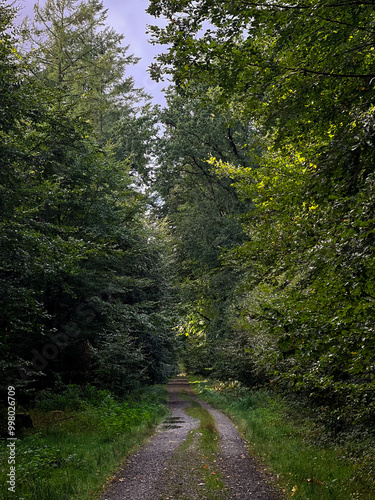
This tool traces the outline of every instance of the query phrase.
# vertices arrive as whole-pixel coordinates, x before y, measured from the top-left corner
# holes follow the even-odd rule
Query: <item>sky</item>
[[[150,35],[146,35],[146,28],[147,24],[159,24],[158,20],[144,12],[149,4],[148,0],[102,0],[105,8],[108,9],[107,25],[115,29],[115,31],[124,35],[123,45],[130,45],[127,54],[133,54],[141,59],[136,66],[129,66],[127,76],[133,76],[135,81],[135,86],[144,88],[146,92],[153,97],[153,103],[164,105],[165,101],[162,92],[162,88],[166,86],[168,82],[157,83],[151,80],[147,70],[155,55],[163,49],[160,47],[151,45],[148,41]],[[33,6],[37,0],[17,0],[15,3],[21,7],[20,18],[33,15]],[[40,4],[44,5],[44,0],[40,0]]]

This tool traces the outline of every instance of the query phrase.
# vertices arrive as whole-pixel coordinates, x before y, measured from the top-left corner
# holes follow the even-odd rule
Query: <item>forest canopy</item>
[[[167,305],[170,299],[170,288],[167,278],[168,260],[162,228],[149,218],[147,198],[138,187],[139,173],[146,173],[149,160],[149,146],[156,131],[154,113],[148,101],[138,104],[140,93],[135,90],[132,78],[125,76],[128,66],[136,61],[119,42],[124,38],[105,26],[106,14],[102,3],[95,0],[83,2],[48,0],[43,7],[36,6],[34,19],[17,28],[11,24],[17,12],[1,2],[1,130],[0,244],[1,252],[1,370],[4,390],[8,384],[17,387],[21,404],[31,402],[44,388],[62,384],[95,384],[123,395],[143,384],[161,382],[173,372],[175,364],[173,337]],[[142,140],[130,139],[143,123]],[[134,144],[139,145],[134,156]]]
[[[231,285],[219,288],[230,292],[230,296],[215,294],[215,308],[222,307],[213,331],[212,302],[202,286],[198,303],[206,307],[199,320],[187,314],[183,328],[187,338],[188,358],[198,372],[243,379],[247,384],[265,384],[287,393],[296,392],[325,409],[335,427],[361,422],[371,424],[374,412],[374,180],[374,95],[375,75],[374,12],[372,3],[341,1],[252,2],[230,1],[151,0],[148,11],[156,17],[162,16],[168,20],[167,27],[150,26],[152,41],[169,46],[158,57],[151,69],[154,79],[172,77],[176,93],[183,99],[199,99],[201,109],[214,109],[211,116],[225,116],[229,128],[235,123],[247,123],[248,133],[235,147],[245,158],[223,158],[213,146],[205,156],[207,170],[224,184],[229,181],[235,195],[243,202],[241,214],[234,217],[242,223],[242,242],[220,247],[220,262],[204,281],[211,284],[226,272],[232,272]],[[207,359],[207,353],[215,353],[210,366],[204,367],[199,360]],[[193,358],[193,351],[206,353]],[[201,258],[193,263],[199,270]]]
[[[16,10],[1,0],[0,89],[0,138],[1,372],[5,384],[16,385],[28,405],[43,389],[72,384],[92,384],[125,395],[143,385],[167,381],[180,361],[187,371],[223,380],[236,379],[251,387],[261,387],[288,395],[297,394],[336,430],[365,426],[372,429],[375,403],[374,262],[375,210],[374,134],[375,36],[373,4],[353,1],[245,2],[241,0],[150,0],[148,13],[167,20],[165,27],[149,26],[152,41],[164,48],[150,68],[152,78],[170,80],[165,107],[154,106],[144,91],[135,87],[128,68],[138,61],[124,44],[123,36],[107,26],[106,11],[101,1],[47,0],[43,7],[36,5],[33,18],[15,27]]]

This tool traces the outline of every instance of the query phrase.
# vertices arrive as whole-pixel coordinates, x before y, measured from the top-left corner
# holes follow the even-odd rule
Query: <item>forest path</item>
[[[101,500],[223,500],[231,499],[242,500],[248,499],[261,500],[281,500],[269,484],[269,478],[263,473],[255,460],[249,456],[246,444],[231,421],[222,413],[213,409],[206,403],[197,399],[192,391],[186,378],[180,377],[171,381],[167,387],[171,413],[158,428],[157,432],[148,442],[129,458],[125,467],[117,476],[115,480],[102,496]],[[215,460],[203,452],[198,440],[202,434],[198,432],[200,420],[189,415],[184,411],[191,406],[193,400],[213,416],[219,439],[219,452]]]

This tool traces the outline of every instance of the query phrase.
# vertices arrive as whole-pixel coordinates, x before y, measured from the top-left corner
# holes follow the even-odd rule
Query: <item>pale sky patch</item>
[[[103,0],[104,7],[108,10],[107,25],[115,29],[115,31],[125,36],[123,43],[125,46],[129,44],[128,55],[133,54],[141,59],[137,65],[128,67],[127,76],[133,76],[135,80],[135,86],[144,88],[146,92],[152,96],[154,103],[164,105],[165,101],[162,92],[162,88],[167,86],[167,82],[159,83],[152,81],[147,71],[148,67],[153,61],[154,56],[158,53],[162,51],[162,47],[155,47],[148,43],[149,35],[146,34],[147,24],[155,24],[162,25],[162,22],[147,14],[145,11],[149,4],[148,0]],[[16,4],[21,7],[20,18],[27,16],[33,17],[33,7],[36,2],[33,0],[17,0]],[[40,0],[40,4],[44,5],[44,0]]]

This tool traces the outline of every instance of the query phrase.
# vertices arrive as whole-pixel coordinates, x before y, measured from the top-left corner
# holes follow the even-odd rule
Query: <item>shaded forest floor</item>
[[[311,420],[305,418],[306,412],[289,409],[281,399],[261,391],[240,390],[231,382],[211,382],[197,378],[189,384],[187,379],[180,378],[172,381],[167,387],[171,414],[159,426],[156,433],[145,446],[131,456],[127,464],[112,481],[110,488],[102,495],[101,500],[139,499],[152,500],[193,500],[256,499],[298,498],[305,500],[347,500],[352,499],[371,500],[375,494],[370,460],[365,463],[365,456],[356,455],[349,444],[337,446],[327,438],[321,435],[322,429]]]
[[[129,499],[155,500],[204,499],[215,500],[252,498],[260,500],[278,498],[277,491],[287,498],[306,500],[370,500],[375,498],[374,461],[370,438],[364,435],[361,443],[334,443],[308,410],[265,391],[253,391],[234,381],[218,382],[194,378],[189,383],[180,377],[165,388],[160,386],[146,387],[121,402],[107,391],[72,386],[67,390],[44,399],[42,406],[31,411],[34,427],[23,434],[17,442],[16,495],[25,499],[60,500],[99,498],[103,500]],[[6,485],[7,451],[4,439],[0,444],[0,481]],[[12,499],[15,494],[2,489],[0,499]]]
[[[209,402],[212,406],[219,409],[229,416],[246,440],[251,455],[255,457],[269,473],[273,474],[287,498],[291,497],[306,500],[347,500],[352,499],[371,500],[375,498],[375,473],[374,438],[370,431],[364,432],[360,440],[356,434],[341,433],[333,435],[325,423],[316,418],[315,414],[300,401],[291,398],[287,399],[265,390],[252,390],[235,381],[219,382],[195,377],[191,384],[199,398]]]
[[[118,500],[126,498],[133,500],[174,499],[205,499],[218,500],[232,498],[244,500],[249,498],[261,500],[274,500],[282,498],[271,485],[274,479],[264,473],[258,463],[248,453],[247,445],[229,419],[221,413],[195,397],[186,378],[173,379],[168,385],[169,403],[171,414],[158,429],[157,433],[147,444],[131,457],[126,466],[114,480],[111,486],[102,496],[102,500]]]
[[[7,483],[10,467],[8,463],[9,452],[7,439],[0,439],[0,500],[8,500],[22,498],[26,500],[69,500],[73,499],[86,500],[97,497],[102,490],[103,485],[128,454],[133,451],[154,433],[155,428],[166,415],[167,392],[163,386],[143,387],[133,394],[121,399],[106,390],[100,390],[90,386],[70,386],[64,390],[46,393],[38,406],[29,412],[34,427],[22,431],[17,426],[15,492],[8,490]]]

